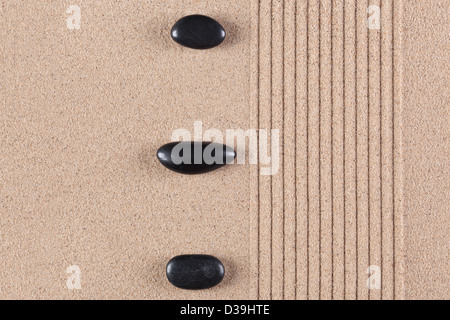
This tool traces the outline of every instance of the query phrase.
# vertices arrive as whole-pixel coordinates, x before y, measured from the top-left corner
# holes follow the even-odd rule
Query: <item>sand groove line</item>
[[[371,249],[375,244],[371,232],[373,202],[371,195],[372,188],[380,188],[380,225],[375,227],[381,232],[379,245],[382,265],[389,250],[393,250],[393,266],[392,283],[382,283],[382,287],[392,284],[393,294],[396,298],[396,281],[398,263],[396,255],[397,251],[397,232],[396,227],[398,223],[396,215],[398,211],[395,197],[397,180],[395,169],[397,165],[396,158],[397,151],[395,146],[396,140],[396,121],[394,107],[396,103],[396,80],[395,68],[397,64],[395,47],[397,39],[395,30],[396,4],[392,1],[391,15],[392,39],[390,44],[391,48],[392,60],[389,70],[383,68],[382,62],[385,55],[382,49],[386,39],[381,31],[378,47],[380,63],[379,78],[379,93],[380,97],[378,114],[380,127],[379,136],[379,153],[380,179],[378,187],[372,185],[371,161],[372,153],[371,146],[372,142],[370,123],[375,111],[370,107],[373,100],[370,85],[373,78],[371,61],[371,36],[367,31],[367,78],[368,82],[367,89],[368,114],[367,121],[367,159],[368,181],[367,190],[368,222],[366,231],[369,245],[367,249],[367,254],[370,266],[373,261]],[[383,170],[385,151],[384,147],[388,140],[384,137],[386,125],[383,121],[385,114],[383,108],[385,102],[382,98],[383,94],[383,77],[387,75],[388,71],[391,78],[392,102],[391,118],[392,142],[391,172],[392,178],[391,186],[393,215],[392,220],[392,233],[393,239],[392,248],[386,248],[384,241],[386,230],[383,225],[385,218],[383,203],[386,195],[383,189],[387,183],[384,179]],[[299,171],[297,157],[299,140],[297,136],[299,119],[297,112],[301,107],[298,103],[298,38],[299,26],[298,21],[299,15],[297,2],[295,0],[294,25],[294,81],[293,85],[294,95],[294,130],[296,134],[294,140],[294,152],[295,158],[294,169],[294,190],[295,194],[294,209],[295,228],[294,235],[294,268],[295,266],[294,277],[296,284],[300,281],[298,270],[299,231],[298,218],[298,187]],[[359,73],[355,72],[355,128],[355,181],[356,221],[356,261],[359,261],[359,255],[364,253],[361,248],[359,242],[360,229],[358,196],[359,184],[358,158],[360,141],[364,138],[359,135],[359,109],[358,105],[359,99]],[[282,145],[284,149],[286,142],[287,119],[286,108],[286,60],[289,56],[286,51],[286,33],[287,27],[286,4],[282,1],[282,26],[281,30],[282,44],[282,59],[281,63],[282,77],[282,103]],[[334,107],[337,102],[334,95],[335,75],[334,37],[339,36],[334,33],[335,7],[332,3],[331,8],[331,79],[325,79],[331,81],[331,120],[330,127],[332,139],[331,146],[331,178],[335,177],[334,151],[334,135],[336,131],[334,127],[335,111]],[[285,199],[286,193],[286,158],[283,150],[282,167],[282,193],[283,197],[282,210],[282,241],[283,245],[282,252],[282,297],[286,299],[286,268],[288,263],[286,249],[288,241],[287,236],[287,218],[286,214],[287,204]],[[310,192],[310,155],[306,159],[307,224],[306,243],[306,264],[307,268],[306,277],[306,296],[309,300],[312,285],[311,278],[311,251],[310,234],[311,230],[310,219],[311,212],[310,202],[312,194]],[[273,12],[275,3],[271,0],[270,21],[270,86],[270,129],[274,127],[274,73],[273,69],[280,66],[280,61],[274,61],[274,19]],[[280,258],[274,256],[274,235],[274,223],[274,178],[270,176],[270,210],[271,214],[270,223],[270,273],[271,277],[270,284],[270,298],[274,297],[274,259]],[[335,264],[338,263],[335,253],[336,236],[335,231],[334,200],[336,184],[331,183],[331,229],[332,252],[331,257],[331,293],[333,299],[336,283]],[[344,271],[344,289],[345,297],[348,297],[348,289],[349,277],[355,276],[356,286],[363,285],[359,280],[360,265],[356,262],[356,275],[349,274],[347,268],[349,261],[347,255],[349,243],[345,239],[343,243],[344,247],[343,265]],[[311,97],[309,76],[306,80],[306,137],[306,154],[311,155],[311,145],[310,136],[312,127],[310,121],[310,101]],[[306,74],[310,75],[310,69],[312,61],[310,55],[310,42],[311,38],[310,29],[311,20],[310,13],[310,0],[305,3],[307,8],[306,21]],[[347,174],[348,166],[346,154],[348,150],[347,141],[347,123],[346,114],[344,109],[343,141],[344,155],[343,159],[344,191],[348,186]],[[261,223],[261,195],[258,191],[258,204],[257,208],[258,214],[258,262],[257,267],[259,272],[261,267],[260,259],[262,238],[260,233]],[[261,38],[261,2],[258,1],[258,13],[257,69],[259,74],[262,67],[260,62],[261,48],[260,44]],[[355,40],[355,69],[358,65],[359,49],[358,44],[360,39],[358,13],[358,8],[355,4]],[[322,215],[322,166],[319,160],[319,223],[319,233],[323,232]],[[343,57],[345,57],[349,39],[346,33],[347,4],[343,1],[343,19],[342,24],[343,36]],[[323,78],[321,74],[322,63],[321,44],[319,40],[319,59],[318,63],[319,73],[319,109],[322,108]],[[344,59],[343,72],[343,100],[344,106],[348,97],[346,90],[349,86],[345,84],[349,72],[346,59]],[[319,289],[319,297],[322,297],[322,274],[324,259],[321,253],[318,257],[319,261]],[[264,89],[260,85],[260,77],[258,77],[257,85],[258,95],[258,125],[261,124],[261,99],[260,91]],[[322,28],[324,21],[322,14],[322,3],[319,1],[319,39],[323,34]],[[347,194],[343,191],[344,221],[348,219],[347,215],[349,208],[347,202]],[[257,291],[259,299],[261,292],[259,274]],[[322,253],[323,243],[319,236],[319,252]],[[298,298],[298,289],[295,285],[293,297]],[[319,155],[321,155],[323,146],[319,138]],[[319,120],[319,136],[321,136],[323,128]],[[344,223],[344,235],[347,235],[347,223]],[[258,186],[260,181],[259,176],[261,169],[258,164]],[[385,4],[384,0],[380,2],[382,9]],[[258,133],[258,143],[261,137]],[[356,294],[358,299],[358,288]],[[388,272],[391,270],[382,270]]]

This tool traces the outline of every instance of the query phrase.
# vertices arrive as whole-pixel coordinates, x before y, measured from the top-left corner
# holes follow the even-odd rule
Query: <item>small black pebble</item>
[[[225,272],[223,264],[215,257],[207,255],[182,255],[173,258],[168,263],[166,269],[166,274],[170,283],[176,287],[189,290],[199,290],[211,288],[219,284],[223,280]]]
[[[223,27],[215,20],[209,17],[201,15],[190,15],[192,16],[187,16],[179,20],[173,27],[171,31],[171,35],[173,40],[181,45],[194,49],[209,49],[220,45],[225,39],[226,33]]]
[[[161,163],[167,168],[175,172],[185,174],[200,174],[213,171],[233,162],[236,157],[235,151],[230,147],[220,144],[208,142],[174,142],[162,146],[157,152],[157,157]]]

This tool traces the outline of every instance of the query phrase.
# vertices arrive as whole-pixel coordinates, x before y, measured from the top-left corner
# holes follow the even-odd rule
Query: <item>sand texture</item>
[[[0,2],[0,299],[433,299],[450,297],[449,239],[449,53],[449,1],[405,0],[199,0],[61,1],[26,0]],[[173,131],[183,127],[193,133],[195,121],[202,121],[203,129],[279,130],[279,170],[266,176],[268,164],[231,165],[203,176],[182,176],[165,169],[154,156],[160,146],[171,141]],[[174,288],[165,277],[165,265],[173,256],[190,253],[215,255],[225,264],[226,277],[218,287],[203,291],[185,291]],[[170,28],[180,17],[196,13],[210,15],[227,29],[227,40],[215,49],[199,51],[181,47],[170,38]],[[81,271],[81,289],[70,290],[67,285],[71,265]],[[68,29],[69,5],[80,7],[80,29]],[[372,28],[372,6],[379,7],[381,28]],[[380,271],[379,288],[367,287],[370,272],[375,278]],[[260,130],[257,141],[266,141]]]

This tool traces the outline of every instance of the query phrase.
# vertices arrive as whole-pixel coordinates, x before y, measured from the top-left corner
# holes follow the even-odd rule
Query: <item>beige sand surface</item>
[[[2,1],[0,8],[0,299],[427,299],[449,298],[449,150],[448,141],[449,69],[449,1],[403,0],[211,0],[51,1]],[[154,156],[158,147],[170,141],[173,131],[183,127],[193,132],[195,121],[203,121],[203,129],[278,129],[280,133],[280,169],[276,175],[260,175],[267,165],[234,165],[203,176],[181,176],[164,169]],[[210,290],[194,292],[175,289],[165,278],[165,265],[172,256],[189,253],[208,253],[221,259],[227,271],[223,284]],[[205,52],[182,48],[170,39],[169,29],[181,16],[194,13],[206,14],[220,21],[229,33],[224,45]],[[66,282],[70,265],[81,269],[81,290],[68,290]],[[80,30],[67,29],[68,6],[77,5],[81,10]],[[381,30],[367,28],[368,6],[380,6]],[[381,271],[381,289],[367,289],[368,267]]]

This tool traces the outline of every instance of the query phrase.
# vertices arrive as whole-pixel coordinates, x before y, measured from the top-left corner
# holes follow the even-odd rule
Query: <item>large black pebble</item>
[[[209,49],[220,45],[225,39],[226,33],[223,27],[215,20],[209,17],[201,15],[190,15],[179,20],[173,27],[171,31],[171,35],[173,40],[181,45],[194,49]]]
[[[233,163],[236,156],[235,151],[230,147],[220,144],[208,142],[174,142],[162,146],[157,152],[157,157],[161,163],[167,168],[175,172],[189,175],[206,173],[220,168],[228,164]]]
[[[199,290],[211,288],[219,284],[223,280],[225,272],[223,264],[215,257],[207,255],[182,255],[173,258],[168,263],[166,269],[166,274],[170,283],[176,287],[189,290]]]

